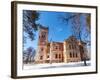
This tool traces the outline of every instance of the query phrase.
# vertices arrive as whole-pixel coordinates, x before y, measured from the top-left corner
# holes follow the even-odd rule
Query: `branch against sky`
[[[71,24],[71,26],[68,26],[72,28],[71,29],[72,35],[73,35],[78,39],[87,43],[90,42],[90,32],[91,34],[90,29],[91,29],[90,24],[90,14],[84,13],[66,13],[66,15],[63,15],[61,18],[61,19],[64,25],[65,24],[67,27],[69,27],[66,25]]]
[[[27,38],[27,37],[31,39],[32,40],[36,39],[35,38],[35,31],[39,30],[38,29],[38,24],[36,22],[39,18],[39,13],[37,11],[23,10],[23,29],[25,34],[22,36],[24,36],[24,43],[26,39],[25,38]]]
[[[27,49],[23,51],[23,60],[25,64],[26,62],[26,64],[30,62],[33,62],[34,61],[34,57],[36,53],[36,50],[32,47],[28,47]]]

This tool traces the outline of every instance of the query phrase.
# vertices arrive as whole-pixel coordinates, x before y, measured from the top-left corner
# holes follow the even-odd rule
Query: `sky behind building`
[[[38,23],[44,26],[44,27],[48,27],[49,29],[48,39],[49,43],[52,39],[52,41],[61,42],[62,42],[70,36],[72,35],[71,25],[72,27],[72,25],[70,21],[67,23],[65,25],[61,18],[61,16],[65,15],[69,16],[67,15],[73,14],[78,14],[76,13],[61,12],[57,12],[45,11],[37,11],[40,13],[39,20],[37,20],[37,24]],[[38,30],[36,33],[35,40],[31,41],[30,39],[27,39],[27,43],[25,43],[24,48],[25,49],[31,46],[32,48],[33,46],[36,50],[38,42]],[[84,21],[84,15],[82,19],[83,19],[82,21],[84,22]]]

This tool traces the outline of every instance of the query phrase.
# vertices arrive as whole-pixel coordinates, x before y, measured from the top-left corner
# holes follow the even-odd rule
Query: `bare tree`
[[[90,26],[90,16],[87,15],[85,15],[81,13],[69,13],[63,16],[62,19],[64,23],[67,23],[68,24],[69,21],[72,24],[70,27],[71,27],[72,33],[73,36],[75,36],[83,44],[86,43],[85,45],[87,45],[88,42],[90,42],[90,38],[88,38],[90,34],[90,27],[87,27],[87,25]],[[84,53],[83,47],[82,46],[80,46],[80,52]],[[86,64],[86,58],[84,56],[83,61],[84,61],[84,65],[88,65]],[[86,16],[86,18],[84,18],[84,20],[81,20],[83,15]],[[87,22],[87,25],[84,24]],[[86,21],[86,22],[83,22],[83,21]],[[85,42],[83,43],[83,42]],[[88,21],[88,22],[87,21]]]
[[[31,47],[28,47],[30,48],[26,48],[28,49],[24,51],[23,54],[23,62],[27,64],[28,63],[34,62],[34,57],[36,53],[35,49]]]

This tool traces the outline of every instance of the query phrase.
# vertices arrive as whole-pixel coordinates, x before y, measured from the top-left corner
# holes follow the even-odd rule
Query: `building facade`
[[[75,37],[73,36],[70,37],[66,40],[64,42],[64,62],[76,62],[81,61],[80,49],[79,48],[79,43]]]
[[[86,59],[86,55],[87,51],[86,48],[86,44],[77,40],[74,36],[71,36],[67,39],[62,42],[53,42],[55,41],[48,42],[48,33],[49,29],[44,27],[40,27],[39,31],[38,46],[37,52],[35,58],[35,63],[57,63],[66,62],[64,63],[73,62],[78,62],[84,60],[82,59]]]

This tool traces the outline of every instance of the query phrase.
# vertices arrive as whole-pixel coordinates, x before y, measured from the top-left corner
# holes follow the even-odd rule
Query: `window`
[[[58,49],[58,46],[55,46],[55,49]]]
[[[73,51],[73,57],[75,57],[75,53]]]
[[[59,55],[55,54],[55,58],[58,58],[58,56]]]
[[[49,55],[47,55],[47,58],[49,58]]]
[[[39,35],[39,40],[41,38]]]
[[[45,35],[42,35],[42,38],[45,38]]]
[[[43,48],[41,48],[41,51],[43,51]]]
[[[41,38],[46,38],[46,35],[42,33],[43,34],[39,36],[39,40]]]
[[[42,32],[41,35],[42,33],[41,37],[45,39],[46,37],[46,32]]]
[[[61,58],[61,54],[59,54],[59,58]]]
[[[42,32],[43,35],[46,35],[46,32]]]
[[[72,57],[72,53],[70,51],[70,57]]]
[[[40,56],[41,61],[43,58],[43,56]]]

